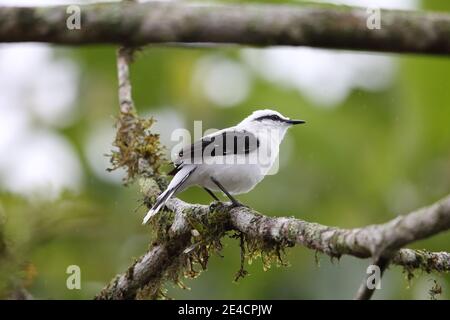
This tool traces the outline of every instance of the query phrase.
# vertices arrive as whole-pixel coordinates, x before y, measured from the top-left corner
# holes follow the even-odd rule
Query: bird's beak
[[[299,124],[303,124],[306,122],[303,120],[296,120],[288,119],[290,120],[285,120],[286,123],[293,125]]]

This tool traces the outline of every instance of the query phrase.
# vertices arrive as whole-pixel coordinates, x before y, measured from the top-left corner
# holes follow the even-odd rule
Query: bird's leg
[[[214,184],[216,184],[218,188],[222,190],[225,194],[231,201],[234,207],[235,206],[243,206],[240,202],[233,197],[223,186],[220,182],[213,177],[212,176],[210,177]]]
[[[210,190],[208,188],[204,187],[204,189],[207,193],[208,191],[209,196],[210,194],[212,198],[216,201],[220,201],[218,197]]]

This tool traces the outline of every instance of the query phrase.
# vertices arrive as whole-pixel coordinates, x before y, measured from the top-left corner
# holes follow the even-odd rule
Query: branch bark
[[[230,209],[230,216],[232,224],[235,228],[251,236],[268,238],[278,241],[286,241],[305,246],[311,249],[320,251],[334,257],[339,257],[345,254],[361,258],[376,257],[382,253],[386,254],[402,247],[410,243],[436,234],[442,231],[450,229],[450,196],[431,206],[423,208],[404,216],[400,216],[384,224],[368,226],[363,228],[351,229],[341,229],[308,222],[293,218],[274,218],[261,215],[251,209],[245,208]],[[402,264],[406,255],[402,256],[397,255],[394,260],[398,263]]]
[[[364,278],[355,296],[355,300],[370,300],[372,296],[375,291],[376,287],[375,285],[370,287],[368,285],[368,280],[370,275],[369,274],[364,277]],[[373,261],[373,265],[377,266],[379,268],[380,272],[380,278],[375,281],[381,281],[381,279],[385,271],[389,265],[390,259],[390,257],[380,256]]]
[[[134,50],[132,48],[124,47],[118,48],[117,57],[118,80],[119,96],[118,94],[120,112],[122,115],[131,113],[136,111],[134,105],[132,98],[132,89],[130,80],[130,76],[129,65],[133,59]]]
[[[351,229],[342,229],[304,221],[299,219],[282,217],[271,217],[265,216],[248,207],[233,207],[228,204],[217,204],[212,206],[189,204],[178,199],[173,199],[168,202],[167,208],[176,213],[176,219],[171,228],[173,236],[168,239],[166,243],[156,245],[144,255],[126,272],[111,282],[96,298],[101,299],[134,298],[140,288],[153,284],[155,279],[160,280],[162,275],[162,270],[170,265],[170,258],[186,255],[185,250],[191,243],[190,238],[192,226],[187,222],[190,217],[206,217],[219,210],[228,220],[227,231],[235,230],[243,233],[247,238],[279,244],[301,245],[333,257],[348,255],[360,258],[367,258],[375,256],[380,252],[390,252],[393,264],[405,267],[407,270],[420,269],[430,272],[450,272],[450,254],[445,252],[430,252],[422,250],[399,249],[405,245],[450,229],[450,196],[433,205],[423,208],[404,216],[400,216],[384,224],[367,226],[363,228]],[[176,248],[171,254],[167,248]]]
[[[450,55],[450,14],[384,10],[380,11],[381,29],[370,30],[367,26],[369,13],[363,8],[339,7],[334,8],[281,5],[204,5],[173,3],[153,3],[135,4],[126,2],[117,4],[101,4],[81,6],[81,30],[69,30],[66,26],[66,21],[69,16],[66,12],[67,6],[58,6],[41,8],[0,7],[0,42],[20,42],[29,41],[71,45],[94,44],[121,44],[129,46],[139,46],[158,43],[231,43],[245,45],[267,46],[272,45],[307,46],[324,48],[392,52],[420,53],[446,55]]]
[[[112,300],[135,299],[142,290],[149,292],[151,296],[155,296],[159,289],[163,277],[168,269],[177,262],[177,257],[180,257],[185,249],[190,245],[191,233],[189,225],[182,212],[178,211],[174,222],[169,231],[170,240],[160,243],[156,243],[142,256],[133,263],[125,273],[119,275],[94,298],[98,300]]]

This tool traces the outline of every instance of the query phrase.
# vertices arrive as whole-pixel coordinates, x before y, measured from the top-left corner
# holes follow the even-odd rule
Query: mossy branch
[[[304,221],[299,219],[283,217],[267,217],[247,207],[233,207],[228,204],[214,203],[210,206],[193,204],[189,204],[178,199],[171,199],[166,207],[176,216],[173,220],[163,218],[167,212],[162,213],[159,221],[154,222],[153,227],[159,235],[161,230],[167,230],[164,237],[159,236],[147,253],[140,258],[123,274],[109,284],[96,298],[103,299],[134,299],[141,288],[152,288],[151,297],[156,297],[164,281],[171,280],[179,283],[182,275],[189,276],[192,266],[200,265],[202,270],[207,267],[201,262],[207,260],[211,248],[215,251],[220,250],[220,245],[212,245],[219,243],[221,238],[233,231],[238,231],[245,236],[246,247],[245,258],[249,259],[256,256],[261,256],[268,266],[271,262],[282,263],[281,254],[284,249],[296,245],[301,245],[336,258],[346,255],[362,258],[369,258],[379,251],[380,246],[384,249],[387,245],[392,255],[392,264],[404,267],[407,272],[418,269],[428,272],[450,272],[450,254],[445,252],[431,252],[423,250],[400,249],[400,247],[450,228],[450,196],[437,203],[381,225],[375,225],[354,229],[342,229]],[[411,228],[415,229],[411,236],[404,237]],[[425,225],[421,224],[423,220],[431,221]]]
[[[72,45],[97,44],[117,44],[131,46],[141,46],[151,44],[196,44],[231,44],[265,46],[275,45],[304,46],[335,49],[450,55],[450,15],[442,13],[431,13],[390,10],[380,10],[380,29],[367,28],[371,13],[364,8],[346,7],[329,7],[293,5],[231,4],[204,4],[200,5],[181,3],[133,3],[128,1],[121,3],[85,5],[81,6],[81,29],[71,30],[65,26],[70,15],[66,12],[68,6],[36,7],[0,7],[0,42],[23,42],[28,41]]]
[[[138,117],[132,98],[132,88],[130,80],[130,75],[129,66],[133,59],[135,48],[121,47],[117,53],[118,86],[119,96],[119,105],[120,111],[116,125],[117,131],[110,160],[112,165],[110,171],[120,168],[124,168],[128,171],[124,181],[127,183],[132,181],[137,177],[141,176],[148,177],[154,177],[158,175],[160,168],[166,161],[163,155],[163,148],[160,144],[159,139],[159,135],[152,132],[151,127],[155,121],[153,118],[143,119]]]

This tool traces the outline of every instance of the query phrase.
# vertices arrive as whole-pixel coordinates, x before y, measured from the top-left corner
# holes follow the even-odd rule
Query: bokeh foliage
[[[334,108],[318,108],[295,90],[275,85],[253,74],[251,91],[246,100],[231,108],[219,108],[191,87],[196,62],[204,56],[215,54],[238,61],[239,48],[209,49],[193,49],[152,47],[139,52],[131,70],[135,103],[140,114],[156,115],[168,108],[177,112],[190,130],[194,120],[202,120],[205,127],[220,128],[233,125],[255,109],[275,106],[282,114],[307,119],[307,126],[290,131],[287,143],[290,155],[276,175],[267,177],[253,192],[238,197],[243,202],[268,215],[291,215],[311,221],[348,228],[383,222],[423,205],[429,204],[450,193],[450,59],[424,56],[396,55],[399,66],[394,82],[388,89],[377,92],[354,90],[344,102]],[[3,191],[0,195],[0,234],[4,234],[9,255],[5,258],[0,241],[0,296],[5,295],[12,275],[21,278],[30,292],[38,298],[90,299],[117,273],[124,271],[133,260],[148,248],[151,230],[140,225],[144,210],[137,187],[108,183],[96,176],[87,163],[83,147],[86,137],[86,129],[106,120],[113,124],[118,111],[115,48],[104,46],[93,47],[57,49],[58,54],[75,59],[81,71],[80,90],[77,107],[81,114],[76,122],[61,131],[77,148],[87,176],[83,189],[79,195],[64,194],[55,202],[27,200]],[[351,298],[364,274],[367,262],[345,257],[338,262],[321,256],[317,265],[314,252],[301,248],[288,249],[289,267],[273,268],[265,272],[260,262],[256,261],[247,268],[251,275],[235,284],[233,279],[240,262],[238,240],[224,239],[223,257],[213,256],[209,264],[209,270],[196,279],[186,281],[191,290],[169,287],[169,296],[176,298]],[[418,275],[408,283],[400,268],[390,267],[383,283],[383,289],[375,294],[375,298],[425,298],[433,285],[428,275]],[[66,267],[72,264],[80,265],[82,272],[82,290],[67,290],[66,285]],[[450,251],[450,235],[444,234],[416,244],[412,247]],[[209,202],[208,196],[201,189],[189,189],[180,198],[190,202]],[[422,8],[450,12],[450,3],[442,1],[422,1]],[[442,298],[450,298],[450,276],[433,276],[443,288]]]

